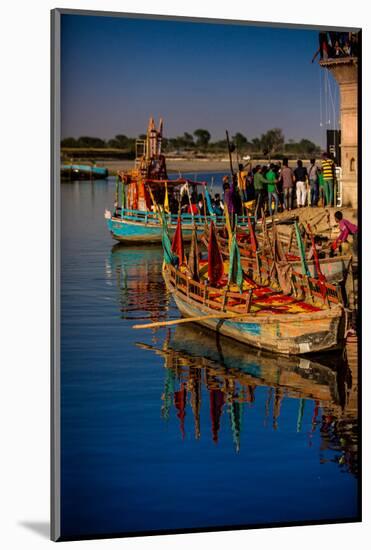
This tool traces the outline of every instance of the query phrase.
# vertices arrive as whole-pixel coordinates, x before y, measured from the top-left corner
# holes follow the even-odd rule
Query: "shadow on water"
[[[170,298],[161,275],[162,265],[162,245],[153,247],[143,246],[127,246],[118,244],[112,247],[111,256],[111,262],[112,276],[115,280],[119,294],[119,302],[122,319],[138,319],[137,312],[147,312],[153,322],[166,319],[168,314]]]
[[[271,422],[274,430],[278,429],[280,413],[286,398],[298,400],[296,431],[301,432],[304,407],[312,407],[312,433],[319,429],[323,442],[323,448],[339,451],[335,461],[351,473],[357,474],[357,431],[356,402],[352,394],[352,374],[345,353],[327,354],[319,358],[295,357],[286,357],[248,347],[194,324],[179,325],[173,330],[169,331],[160,349],[144,343],[137,343],[138,347],[149,350],[163,357],[166,372],[164,390],[162,397],[162,417],[168,419],[170,408],[174,407],[180,420],[180,432],[184,438],[184,422],[186,407],[190,403],[195,425],[195,438],[199,438],[201,388],[204,387],[209,395],[211,432],[213,440],[217,444],[221,416],[224,408],[229,417],[235,449],[239,452],[243,409],[254,404],[257,387],[266,391],[265,423]]]

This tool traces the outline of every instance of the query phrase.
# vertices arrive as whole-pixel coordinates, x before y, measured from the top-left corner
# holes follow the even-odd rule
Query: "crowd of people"
[[[324,206],[334,206],[336,181],[335,162],[324,152],[321,161],[311,160],[308,167],[304,166],[302,160],[298,160],[294,169],[290,167],[287,157],[280,162],[263,165],[258,164],[253,167],[251,163],[245,166],[240,164],[238,171],[231,176],[225,175],[222,180],[223,190],[222,194],[218,192],[205,198],[205,193],[197,193],[195,188],[186,193],[178,194],[171,194],[169,200],[169,211],[174,214],[178,212],[204,216],[211,213],[222,216],[226,207],[233,223],[235,216],[243,215],[247,210],[259,220],[263,213],[271,216],[285,210],[290,211],[296,208]],[[159,204],[164,203],[164,197],[155,197]]]
[[[351,32],[319,32],[319,46],[312,59],[312,64],[319,54],[320,55],[320,59],[325,61],[329,59],[336,59],[342,57],[358,57],[359,51],[358,34]]]
[[[308,168],[304,166],[302,159],[297,161],[295,170],[291,168],[286,157],[282,162],[272,163],[268,165],[260,165],[244,167],[240,165],[237,181],[238,185],[231,185],[227,176],[223,179],[224,201],[228,206],[229,214],[242,214],[241,206],[242,202],[254,213],[256,217],[260,218],[263,212],[272,215],[280,211],[309,206],[313,207],[322,206],[334,206],[336,178],[334,161],[324,152],[321,160],[318,164],[315,159],[311,160]]]

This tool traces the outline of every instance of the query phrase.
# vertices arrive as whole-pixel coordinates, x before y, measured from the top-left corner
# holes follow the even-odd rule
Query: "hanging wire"
[[[339,93],[338,86],[336,83],[335,88],[334,97],[334,101],[336,109],[336,129],[339,130],[339,126],[340,122],[339,117],[340,117],[339,112],[340,107],[339,106]]]
[[[323,104],[324,86],[324,82],[323,71],[320,67],[319,70],[319,84],[320,106],[320,124],[321,148],[324,148],[325,141],[324,137],[323,122]]]
[[[329,109],[329,79],[328,72],[326,69],[325,76],[325,105],[326,121],[326,125],[329,125],[331,121],[329,117],[330,116]]]
[[[329,96],[332,107],[333,117],[333,122],[334,128],[336,125],[336,120],[337,118],[335,113],[336,113],[335,101],[334,101],[336,86],[336,84],[333,79],[332,81],[330,79],[329,84]],[[331,87],[335,88],[334,89],[334,92],[332,92]],[[332,86],[330,83],[332,82]]]
[[[323,125],[323,121],[322,104],[322,88],[323,84],[322,80],[322,70],[320,67],[319,72],[319,95],[320,113],[320,126],[322,129]]]

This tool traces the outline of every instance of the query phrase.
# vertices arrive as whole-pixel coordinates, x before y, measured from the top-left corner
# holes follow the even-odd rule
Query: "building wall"
[[[358,203],[357,196],[358,150],[358,128],[357,124],[358,114],[358,80],[357,59],[353,58],[339,58],[341,59],[322,61],[321,65],[332,72],[339,85],[340,91],[340,117],[341,139],[341,158],[343,193],[343,205],[356,208]]]

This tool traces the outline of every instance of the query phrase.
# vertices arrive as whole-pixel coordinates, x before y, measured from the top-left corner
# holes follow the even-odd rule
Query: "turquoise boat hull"
[[[107,226],[113,238],[119,242],[133,243],[160,243],[162,239],[162,229],[160,225],[152,225],[136,222],[123,221],[115,219],[109,219],[107,222]],[[192,233],[192,226],[187,227],[182,226],[183,240],[190,240]],[[175,230],[176,226],[169,226],[170,237]],[[203,228],[203,226],[196,229],[201,236]]]
[[[162,227],[160,221],[157,216],[150,212],[132,211],[125,210],[124,216],[120,217],[110,216],[106,216],[106,223],[113,239],[125,243],[161,243],[162,239]],[[199,236],[201,236],[205,229],[205,217],[198,215],[193,217],[189,214],[182,214],[182,232],[184,241],[190,241],[194,225],[195,224]],[[171,215],[167,220],[170,238],[173,234],[177,225],[177,215]],[[208,225],[212,219],[217,226],[223,227],[225,222],[223,217],[218,218],[209,216],[206,219]],[[240,227],[246,222],[240,218],[239,223]]]

